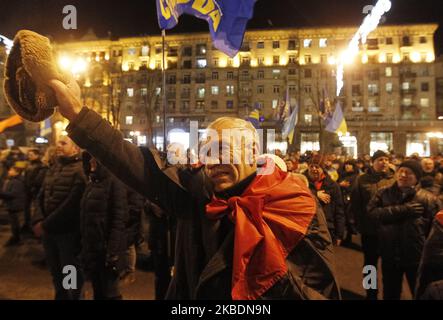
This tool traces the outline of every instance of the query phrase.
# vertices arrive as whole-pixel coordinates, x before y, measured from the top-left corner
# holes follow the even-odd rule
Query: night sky
[[[157,22],[155,0],[127,0],[123,1],[101,0],[1,0],[0,9],[0,33],[11,38],[20,29],[27,28],[52,37],[60,41],[80,38],[91,27],[99,37],[106,37],[110,31],[113,36],[130,36],[146,34],[160,34]],[[338,26],[359,25],[364,17],[362,10],[365,5],[375,4],[376,0],[258,0],[255,9],[254,17],[248,25],[248,29],[255,29],[272,27],[291,27]],[[435,22],[441,25],[436,36],[436,46],[438,54],[443,54],[443,16],[442,12],[443,0],[392,0],[393,7],[386,17],[386,24],[429,22]],[[171,32],[209,31],[206,22],[189,16],[181,16],[179,25]],[[69,4],[75,5],[78,11],[78,30],[70,31],[62,29],[62,8]]]

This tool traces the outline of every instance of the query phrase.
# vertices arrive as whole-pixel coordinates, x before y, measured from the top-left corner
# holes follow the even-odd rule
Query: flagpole
[[[165,29],[162,29],[162,93],[163,115],[163,138],[164,136],[163,143],[163,152],[166,152],[167,143],[166,130],[166,69],[165,48],[165,41],[166,33]]]

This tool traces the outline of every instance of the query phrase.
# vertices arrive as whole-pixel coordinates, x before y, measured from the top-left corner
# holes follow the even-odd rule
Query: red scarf
[[[276,167],[273,173],[269,175],[258,175],[240,197],[232,197],[227,200],[214,198],[206,207],[206,214],[212,219],[219,219],[227,213],[235,224],[232,285],[231,295],[234,300],[257,299],[269,289],[287,273],[286,258],[291,251],[304,236],[316,211],[316,203],[309,190],[301,180],[292,174],[283,172]]]

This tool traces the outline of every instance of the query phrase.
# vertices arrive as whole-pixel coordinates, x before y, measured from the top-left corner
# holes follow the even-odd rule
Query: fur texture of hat
[[[54,109],[57,105],[57,100],[52,90],[47,84],[50,80],[55,79],[67,83],[67,79],[58,69],[53,54],[49,39],[37,33],[27,30],[21,30],[15,35],[13,46],[7,59],[5,73],[4,92],[8,103],[15,112],[23,118],[29,121],[35,122],[39,122],[49,117],[54,113]]]

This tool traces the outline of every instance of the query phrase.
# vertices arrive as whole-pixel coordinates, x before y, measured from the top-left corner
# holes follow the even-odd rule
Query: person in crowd
[[[6,242],[5,246],[12,246],[21,244],[20,229],[20,220],[23,220],[25,199],[25,188],[23,180],[21,175],[22,173],[22,169],[18,167],[13,166],[9,168],[8,173],[7,179],[4,184],[3,188],[0,192],[0,199],[3,199],[6,205],[9,217],[12,235],[8,241]]]
[[[360,158],[356,160],[356,164],[359,171],[359,174],[363,174],[368,172],[369,168],[370,168],[363,159]]]
[[[47,172],[38,198],[38,205],[41,215],[35,222],[33,229],[36,236],[42,238],[47,263],[51,272],[55,293],[55,300],[74,300],[80,298],[83,279],[78,257],[80,250],[80,203],[85,188],[86,178],[83,171],[79,147],[67,136],[63,135],[58,138],[56,149],[57,161]],[[69,265],[74,266],[77,271],[77,283],[75,289],[63,288],[64,267]]]
[[[323,171],[324,171],[329,175],[330,179],[335,182],[337,181],[339,177],[337,169],[337,165],[334,165],[333,161],[335,161],[335,155],[326,155],[322,161],[323,165]]]
[[[368,217],[378,224],[378,231],[379,247],[382,263],[383,295],[384,300],[400,300],[402,289],[403,275],[406,275],[410,290],[414,293],[418,267],[426,238],[429,233],[434,215],[439,211],[438,199],[431,193],[420,188],[419,183],[423,173],[420,163],[414,160],[407,160],[400,165],[396,175],[396,181],[392,186],[378,191],[368,204]]]
[[[126,222],[128,218],[127,188],[105,168],[86,152],[83,152],[83,167],[88,180],[81,202],[81,236],[82,248],[81,255],[82,265],[86,278],[91,280],[95,300],[118,300],[122,298],[119,288],[120,273],[125,265],[125,255],[127,247],[126,232]]]
[[[301,299],[341,298],[335,276],[332,244],[324,217],[318,209],[315,200],[301,180],[275,167],[270,174],[260,174],[255,159],[259,152],[258,134],[253,126],[245,120],[227,117],[219,118],[209,125],[209,134],[202,144],[209,149],[201,160],[205,165],[193,171],[175,166],[161,167],[155,152],[145,148],[140,148],[124,140],[122,135],[91,109],[82,108],[79,88],[73,83],[69,87],[54,79],[50,84],[56,94],[60,113],[70,121],[67,131],[74,141],[87,150],[121,180],[152,201],[156,201],[165,211],[177,217],[177,236],[173,277],[166,298],[179,299]],[[222,137],[223,129],[236,129],[236,132],[254,137],[251,141],[242,140],[241,148],[236,148]],[[217,154],[220,146],[228,144],[227,154]],[[239,163],[233,163],[233,158],[240,159]],[[223,165],[222,159],[230,159]]]
[[[422,300],[443,300],[443,250],[442,246],[443,240],[443,209],[435,216],[431,231],[425,243],[417,277],[417,284],[415,294],[415,299]]]
[[[339,185],[330,178],[323,168],[324,164],[321,154],[317,156],[314,156],[309,165],[308,171],[305,174],[308,179],[311,192],[318,198],[326,217],[328,228],[333,240],[334,244],[340,245],[344,237],[345,225],[345,216],[343,200]]]
[[[26,194],[25,215],[25,219],[24,224],[22,227],[22,232],[32,232],[31,226],[32,222],[32,215],[35,210],[35,202],[38,194],[39,194],[47,169],[42,162],[40,158],[40,151],[37,149],[30,149],[27,154],[28,161],[29,163],[25,170],[24,175],[24,179]]]
[[[346,236],[344,240],[344,244],[352,244],[352,235],[357,234],[357,230],[355,224],[355,220],[351,206],[351,195],[352,189],[359,174],[356,162],[353,160],[347,160],[344,164],[339,173],[339,178],[338,183],[340,187],[343,198],[345,216],[346,218]]]
[[[377,224],[368,217],[367,206],[372,197],[381,189],[392,185],[395,182],[394,173],[389,167],[389,161],[388,154],[383,151],[379,150],[372,155],[372,166],[368,172],[357,177],[351,192],[351,210],[356,222],[357,229],[361,235],[361,240],[364,257],[364,266],[371,265],[377,268],[379,256],[379,245],[377,231]],[[366,289],[366,298],[369,300],[376,300],[378,296],[378,289]]]

